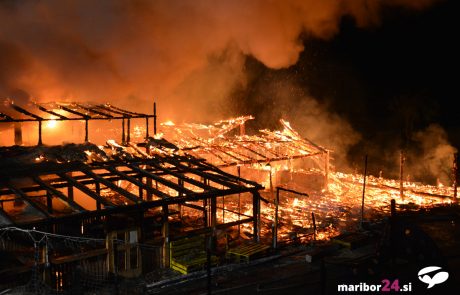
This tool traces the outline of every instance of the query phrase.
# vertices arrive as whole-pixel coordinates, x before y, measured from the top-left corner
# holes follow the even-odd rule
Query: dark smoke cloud
[[[35,99],[45,101],[56,100],[108,101],[133,109],[150,111],[153,98],[159,102],[162,118],[192,120],[213,119],[225,113],[225,102],[233,87],[245,85],[244,58],[248,54],[270,68],[283,68],[295,64],[303,47],[299,36],[302,32],[321,38],[329,38],[337,33],[340,20],[345,15],[353,16],[360,27],[379,24],[379,12],[384,5],[395,5],[418,9],[424,8],[434,1],[422,0],[363,0],[345,1],[333,0],[245,1],[241,0],[223,1],[185,1],[181,0],[155,1],[139,1],[44,0],[40,1],[0,1],[0,97],[30,96]]]

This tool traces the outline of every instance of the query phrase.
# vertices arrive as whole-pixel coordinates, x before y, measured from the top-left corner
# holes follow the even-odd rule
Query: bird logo
[[[449,273],[445,271],[438,271],[442,269],[443,268],[436,266],[430,266],[422,269],[418,272],[418,276],[419,280],[427,284],[428,284],[427,290],[433,287],[434,285],[443,283],[444,282],[449,278]],[[432,275],[434,276],[429,276]]]

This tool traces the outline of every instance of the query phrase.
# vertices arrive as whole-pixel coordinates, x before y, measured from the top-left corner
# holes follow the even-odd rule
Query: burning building
[[[9,261],[2,267],[9,277],[2,284],[14,284],[10,278],[22,278],[34,284],[45,283],[58,290],[75,287],[75,274],[80,270],[82,275],[106,278],[111,274],[128,277],[135,277],[159,267],[173,267],[187,273],[194,267],[203,267],[204,261],[192,263],[181,260],[176,250],[179,246],[173,247],[177,241],[200,237],[203,246],[207,235],[218,239],[217,233],[252,222],[252,240],[259,242],[260,204],[262,186],[254,182],[229,174],[199,158],[186,153],[164,139],[156,139],[148,135],[148,120],[157,116],[130,112],[110,105],[72,104],[55,103],[51,107],[37,104],[26,106],[9,105],[7,111],[1,113],[3,124],[13,124],[15,140],[19,144],[21,131],[19,123],[32,122],[38,125],[38,145],[1,147],[1,198],[2,254],[16,259],[16,263]],[[85,143],[54,146],[42,145],[42,123],[77,120],[85,122]],[[93,120],[122,120],[122,141],[108,140],[104,146],[96,146],[88,141],[89,126]],[[228,216],[221,219],[217,217],[218,204],[236,198],[252,204],[252,212],[243,212],[222,209]],[[134,119],[145,119],[145,141],[138,143],[131,142],[130,121]],[[194,244],[199,256],[205,247]],[[66,242],[73,239],[76,244],[70,245]],[[46,116],[38,115],[37,111],[44,112]],[[94,241],[79,245],[81,241]]]
[[[342,233],[355,230],[364,218],[376,220],[390,214],[390,199],[398,199],[399,210],[417,210],[455,201],[455,187],[434,187],[403,181],[399,183],[387,179],[337,172],[330,163],[330,151],[302,137],[285,121],[281,120],[282,131],[262,130],[256,135],[246,135],[245,122],[255,118],[248,116],[220,121],[210,125],[162,123],[158,133],[155,106],[153,115],[132,112],[107,104],[57,103],[18,105],[11,103],[2,108],[1,123],[8,126],[16,145],[1,147],[0,213],[2,250],[4,260],[2,285],[6,287],[39,288],[61,291],[79,287],[84,291],[112,287],[113,278],[132,278],[169,268],[184,274],[236,258],[250,259],[271,249],[316,240],[328,240]],[[44,145],[45,126],[51,127],[71,121],[82,123],[84,143],[64,143],[60,145]],[[121,122],[122,127],[113,133],[122,140],[107,139],[101,146],[88,141],[97,127],[97,121]],[[23,128],[36,132],[37,145],[20,145],[24,139]],[[153,119],[153,132],[149,137],[149,121]],[[134,119],[143,122],[132,127]],[[34,123],[35,128],[23,126]]]

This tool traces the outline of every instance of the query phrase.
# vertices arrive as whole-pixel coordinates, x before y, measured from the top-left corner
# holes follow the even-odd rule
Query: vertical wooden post
[[[125,120],[123,117],[122,122],[122,144],[126,143],[125,142]]]
[[[15,122],[14,125],[14,144],[17,145],[22,145],[22,126],[20,122]]]
[[[240,221],[241,215],[241,192],[239,192],[238,195],[238,221]],[[240,166],[237,166],[238,184],[240,184],[241,172]],[[238,236],[240,236],[241,230],[241,226],[242,225],[238,224]]]
[[[157,133],[157,114],[156,107],[156,103],[155,101],[153,105],[153,109],[154,117],[153,115],[154,121],[154,135],[158,134]]]
[[[95,185],[96,194],[99,196],[100,196],[100,183],[98,182],[96,182]],[[96,208],[98,211],[101,210],[101,203],[98,201],[96,201]]]
[[[457,186],[458,178],[457,180],[458,170],[458,153],[454,153],[453,166],[452,170],[453,176],[453,191],[454,189],[453,196],[453,202],[457,203]]]
[[[275,208],[275,214],[273,228],[273,249],[276,249],[277,247],[277,242],[278,224],[278,218],[279,200],[279,193],[280,191],[278,186],[276,191]]]
[[[367,169],[368,157],[369,156],[365,155],[364,176],[363,174],[363,189],[362,198],[361,215],[361,228],[363,228],[364,214],[364,207],[365,193],[366,185]]]
[[[330,161],[330,152],[328,149],[325,154],[325,171],[324,188],[327,192],[328,190],[329,177]]]
[[[212,229],[213,234],[214,233],[216,228],[217,222],[217,197],[214,196],[210,198],[211,205],[210,208],[211,212],[211,216],[210,225]]]
[[[70,184],[68,184],[67,190],[67,194],[68,198],[72,201],[74,200],[74,195],[73,186]]]
[[[403,180],[404,176],[403,175],[404,169],[404,165],[405,159],[404,152],[402,149],[400,152],[400,196],[401,200],[404,200],[404,185]]]
[[[311,214],[312,218],[313,228],[313,233],[314,241],[316,241],[316,236],[317,230],[315,216],[313,212]]]
[[[146,183],[148,187],[152,188],[152,179],[150,177],[146,177]],[[147,201],[152,201],[152,193],[149,191],[147,191]]]
[[[38,145],[42,145],[42,121],[40,120],[37,122],[39,123],[38,134]]]
[[[255,242],[259,242],[260,238],[260,197],[258,192],[253,192],[253,232],[254,240]]]
[[[243,122],[243,123],[239,125],[240,131],[239,129],[240,133],[240,136],[242,136],[246,134],[245,129],[245,122]]]
[[[48,213],[52,214],[53,212],[52,200],[52,196],[50,192],[47,191],[46,193],[47,203],[47,209]]]
[[[131,142],[130,141],[130,118],[128,118],[127,121],[127,143]]]
[[[204,210],[203,213],[204,227],[207,227],[209,225],[208,218],[208,199],[206,198],[204,199],[203,200],[203,206]],[[209,185],[209,183],[207,179],[203,178],[203,182],[205,185]]]
[[[147,117],[145,118],[146,122],[146,128],[145,126],[146,131],[146,135],[145,138],[147,139],[149,136],[149,118]]]
[[[143,188],[140,186],[139,185],[138,192],[139,190],[138,196],[140,200],[143,200]],[[142,182],[143,177],[141,176],[137,179],[141,182]]]
[[[88,142],[89,140],[89,136],[88,123],[88,119],[85,119],[85,142]]]
[[[168,218],[169,214],[169,210],[168,205],[164,205],[162,206],[163,216],[162,232],[163,240],[163,267],[166,268],[170,266],[170,250],[169,223]]]

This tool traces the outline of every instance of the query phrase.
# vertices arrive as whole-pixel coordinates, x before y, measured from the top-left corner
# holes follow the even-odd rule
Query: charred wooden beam
[[[108,108],[116,110],[124,113],[128,115],[128,114],[132,116],[145,116],[145,114],[143,114],[139,113],[126,110],[119,108],[115,106],[106,104],[106,105]]]
[[[110,108],[105,105],[98,105],[94,107],[106,111],[116,114],[121,115],[123,117],[131,117],[131,115],[125,112],[118,111],[114,109]]]
[[[98,202],[102,203],[105,206],[110,206],[114,207],[116,205],[111,202],[105,199],[90,189],[73,178],[69,176],[64,173],[57,173],[61,178],[66,180],[71,184],[92,198]]]
[[[33,181],[35,182],[45,190],[56,196],[66,203],[71,207],[79,211],[85,211],[85,209],[81,206],[75,202],[73,200],[73,190],[72,193],[72,198],[70,198],[70,193],[68,198],[60,191],[55,188],[51,185],[45,182],[37,176],[38,177],[32,177]]]
[[[214,189],[214,188],[204,184],[201,182],[185,176],[184,174],[176,172],[168,168],[166,168],[162,166],[154,161],[149,161],[149,164],[157,169],[162,171],[184,181],[193,185],[201,188],[205,190],[210,190]],[[181,192],[187,189],[182,186],[178,185],[176,186],[180,188],[178,191]],[[188,190],[189,193],[195,193],[192,191]]]
[[[130,176],[124,172],[118,170],[114,167],[109,166],[105,166],[104,168],[113,173],[120,176],[120,179],[124,179],[136,185],[141,188],[145,189],[146,191],[151,194],[156,195],[162,198],[166,198],[171,197],[171,196],[158,190],[153,188],[151,185],[145,184],[141,181],[135,178]]]
[[[188,207],[196,210],[203,211],[206,209],[204,207],[192,204],[190,204],[185,202],[180,204],[183,206]]]
[[[110,181],[107,180],[101,177],[92,171],[91,171],[89,167],[87,168],[82,168],[81,171],[89,176],[93,178],[99,183],[103,184],[107,187],[125,197],[135,203],[142,201],[135,195],[121,188]]]
[[[8,115],[1,112],[0,113],[0,117],[1,117],[5,118],[1,120],[3,121],[6,122],[13,122],[17,121],[17,120]]]
[[[69,113],[71,113],[79,116],[83,118],[81,119],[91,119],[92,117],[86,114],[84,114],[80,112],[74,110],[62,105],[59,105],[59,108]]]
[[[3,185],[9,188],[15,195],[19,197],[32,207],[38,211],[38,213],[42,215],[47,218],[51,216],[48,212],[29,198],[26,193],[24,193],[21,189],[16,187],[10,183],[6,182],[7,183],[3,183]]]
[[[194,194],[196,193],[188,189],[184,188],[177,184],[164,178],[158,176],[154,174],[143,169],[136,165],[131,163],[132,164],[126,164],[126,166],[137,172],[158,182],[171,188],[175,190],[180,194],[183,193],[181,194],[187,195]],[[152,165],[152,162],[149,162],[149,165]]]
[[[51,110],[49,110],[42,106],[37,104],[34,105],[40,110],[47,113],[55,116],[61,119],[62,120],[68,120],[69,118],[55,112]]]
[[[76,104],[78,107],[91,113],[92,113],[103,116],[109,119],[112,119],[113,117],[112,115],[96,110],[94,107],[90,108],[80,104]]]
[[[41,117],[26,110],[14,104],[9,105],[15,110],[18,112],[19,112],[35,119],[36,120],[40,121],[44,119],[44,118]]]
[[[210,227],[204,227],[206,228],[197,229],[188,231],[183,234],[172,236],[170,237],[170,241],[176,241],[182,239],[204,234],[211,234],[212,232],[212,228]],[[225,229],[238,225],[251,222],[253,221],[253,217],[249,218],[248,218],[222,224],[218,224],[216,225],[216,229]]]
[[[221,179],[210,173],[203,172],[198,169],[194,169],[186,166],[177,160],[172,158],[162,158],[162,160],[173,165],[182,170],[205,178],[213,181],[227,187],[232,188],[239,186],[229,181],[226,181]],[[193,181],[189,179],[190,180],[185,180],[195,185],[194,183],[198,183],[198,181]],[[207,188],[212,190],[212,187]]]

